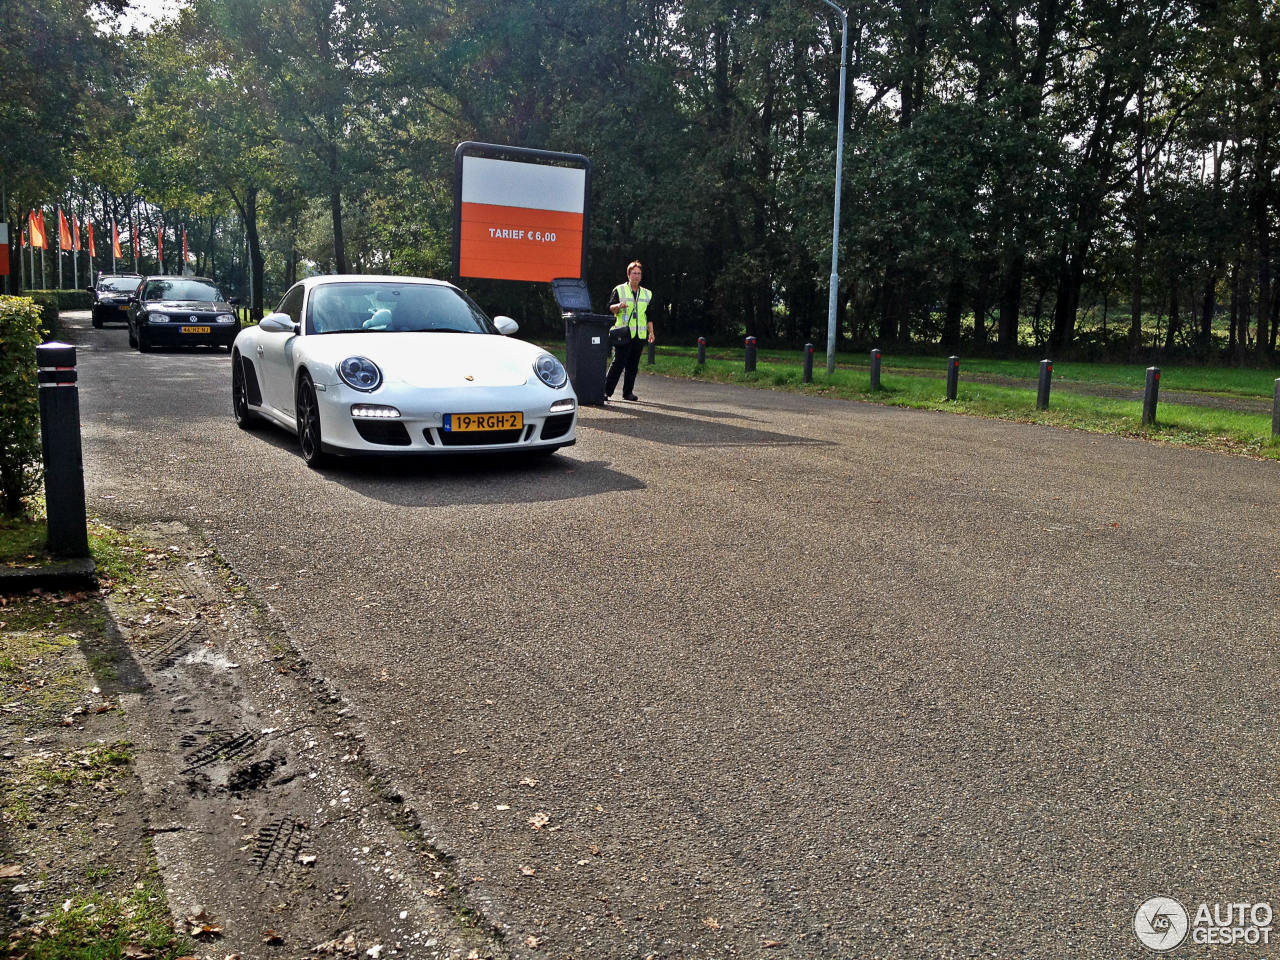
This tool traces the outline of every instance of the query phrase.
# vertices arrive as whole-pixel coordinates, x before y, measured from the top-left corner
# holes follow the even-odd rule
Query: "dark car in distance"
[[[196,277],[164,275],[145,277],[130,302],[128,317],[130,345],[145,353],[157,346],[206,345],[225,348],[228,352],[241,327],[232,301],[225,297],[214,280]]]
[[[101,328],[106,321],[127,322],[129,301],[130,296],[135,293],[143,278],[138,274],[102,274],[93,287],[92,324],[94,328]]]

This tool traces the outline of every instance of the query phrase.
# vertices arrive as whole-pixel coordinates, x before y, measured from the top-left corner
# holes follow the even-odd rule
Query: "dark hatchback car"
[[[105,274],[100,276],[93,287],[92,324],[94,328],[101,328],[105,322],[127,322],[130,296],[135,293],[143,278],[137,274]]]
[[[129,344],[144,353],[156,346],[208,345],[225,348],[228,352],[241,327],[232,302],[225,297],[214,281],[206,278],[175,276],[152,276],[144,279],[129,307]]]

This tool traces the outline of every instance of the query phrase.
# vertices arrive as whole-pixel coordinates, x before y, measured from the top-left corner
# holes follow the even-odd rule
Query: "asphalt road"
[[[139,354],[126,349],[123,328],[93,330],[76,314],[69,337],[78,343],[89,511],[118,522],[180,520],[197,528],[287,626],[293,643],[354,703],[370,737],[369,751],[468,881],[463,894],[520,957],[1144,957],[1133,930],[1135,908],[1157,894],[1186,903],[1270,901],[1280,915],[1280,770],[1277,766],[1280,663],[1280,465],[1200,451],[1046,428],[641,376],[641,404],[584,410],[578,445],[547,461],[351,462],[319,474],[305,467],[284,432],[241,433],[230,418],[229,357],[208,352]],[[1229,957],[1272,956],[1276,949],[1241,946],[1211,951]],[[1188,942],[1178,956],[1212,952]]]

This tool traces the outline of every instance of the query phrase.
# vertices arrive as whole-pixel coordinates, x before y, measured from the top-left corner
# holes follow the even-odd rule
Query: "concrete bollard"
[[[655,342],[647,342],[647,365],[655,365]]]
[[[1159,389],[1160,371],[1158,367],[1149,367],[1146,371],[1146,379],[1141,421],[1143,426],[1155,426]]]
[[[1043,411],[1048,410],[1050,396],[1052,369],[1052,361],[1045,359],[1040,362],[1039,378],[1036,405],[1036,410]]]
[[[953,401],[957,400],[958,380],[960,357],[952,355],[948,359],[948,365],[946,383],[946,401]]]
[[[37,360],[49,551],[58,556],[81,558],[89,556],[87,533],[75,346],[51,341],[36,348]]]
[[[745,372],[754,372],[756,368],[757,353],[756,350],[757,338],[753,336],[747,336],[745,342]]]
[[[1277,379],[1274,384],[1272,431],[1272,437],[1280,437],[1280,379]]]
[[[814,344],[808,343],[804,345],[803,358],[803,383],[811,383],[813,380],[813,366]]]
[[[872,349],[870,356],[870,388],[873,392],[881,390],[881,351],[878,349]]]
[[[706,338],[699,336],[697,342],[698,351],[697,356],[697,363],[703,366],[706,362],[706,349],[707,343]]]

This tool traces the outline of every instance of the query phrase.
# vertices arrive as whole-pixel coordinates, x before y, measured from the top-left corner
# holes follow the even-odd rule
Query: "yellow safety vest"
[[[620,301],[626,305],[626,309],[618,312],[614,328],[628,326],[632,338],[647,338],[647,308],[652,297],[651,291],[643,287],[639,288],[638,293],[633,293],[628,282],[624,282],[615,287],[614,291],[618,296]]]

